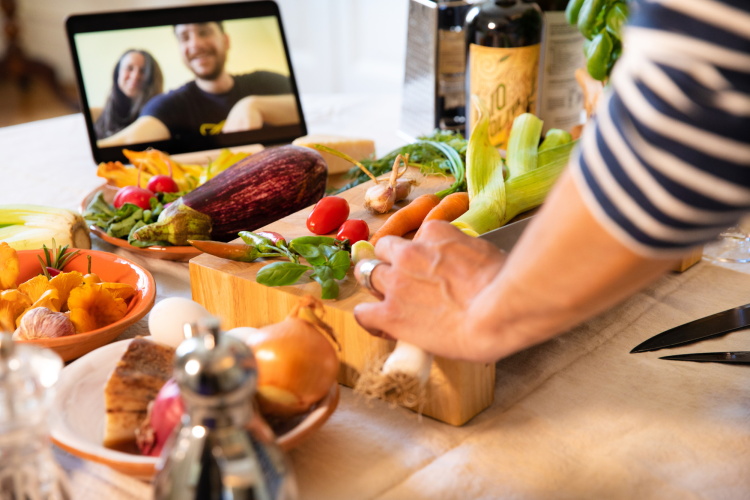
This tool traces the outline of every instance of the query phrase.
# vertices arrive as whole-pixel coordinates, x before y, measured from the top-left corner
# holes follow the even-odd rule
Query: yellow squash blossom
[[[16,287],[16,281],[20,273],[20,262],[16,250],[10,247],[7,242],[0,242],[0,290],[12,289]]]
[[[109,325],[123,318],[127,310],[127,305],[123,299],[114,297],[100,284],[86,284],[72,290],[68,299],[68,307],[70,311],[70,318],[75,326],[77,333],[86,333]]]
[[[78,270],[65,273],[61,273],[54,277],[49,281],[49,285],[58,291],[61,304],[59,311],[63,311],[69,309],[66,305],[71,291],[75,288],[81,286],[83,283],[83,276]]]
[[[0,293],[0,330],[12,333],[15,329],[15,319],[33,304],[30,298],[17,290],[6,290]]]
[[[136,291],[134,287],[128,284],[122,283],[102,283],[103,288],[107,289],[107,291],[114,297],[123,299],[127,301],[135,295]]]
[[[28,296],[32,302],[36,302],[45,292],[51,288],[49,281],[45,275],[39,275],[25,282],[18,286],[18,290]]]

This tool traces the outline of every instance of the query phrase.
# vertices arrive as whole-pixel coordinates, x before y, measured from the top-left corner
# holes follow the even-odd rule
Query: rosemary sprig
[[[80,253],[80,250],[73,251],[66,253],[68,249],[69,245],[57,247],[56,242],[53,238],[52,241],[52,253],[43,243],[43,249],[47,263],[43,262],[40,255],[38,257],[45,275],[49,278],[47,267],[61,271],[72,259]]]

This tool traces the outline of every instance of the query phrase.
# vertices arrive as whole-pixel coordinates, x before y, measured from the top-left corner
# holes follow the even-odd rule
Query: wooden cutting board
[[[304,278],[296,285],[284,287],[268,287],[255,282],[256,273],[268,262],[238,263],[204,254],[190,260],[192,298],[202,304],[212,313],[224,319],[226,328],[245,326],[260,327],[283,320],[301,296],[309,294],[320,298],[320,286],[312,280]],[[453,425],[462,425],[492,403],[495,378],[495,364],[481,364],[455,361],[436,357],[427,390],[427,402],[421,410],[423,414]],[[339,299],[325,301],[325,321],[332,326],[342,347],[340,354],[341,366],[338,381],[352,388],[358,375],[368,363],[383,357],[393,350],[396,343],[373,337],[360,327],[354,319],[353,310],[358,303],[377,300],[355,282],[352,269],[341,283]],[[389,215],[372,215],[363,208],[364,192],[373,185],[372,180],[341,194],[350,204],[350,218],[359,218],[367,221],[372,235],[384,222]],[[310,235],[305,223],[312,206],[262,228],[283,234],[287,241],[299,236]],[[406,205],[408,201],[426,193],[434,193],[451,185],[452,178],[420,175],[416,168],[406,174],[421,181],[405,202],[397,204],[396,209]]]

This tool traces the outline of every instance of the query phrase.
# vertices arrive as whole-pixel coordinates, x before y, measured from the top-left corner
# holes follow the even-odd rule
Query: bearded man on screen
[[[230,75],[225,68],[230,44],[229,37],[220,22],[177,24],[174,29],[183,62],[196,78],[175,90],[155,97],[148,102],[134,123],[116,134],[97,143],[99,147],[110,147],[119,145],[161,141],[173,139],[189,139],[195,137],[260,129],[263,125],[279,126],[299,123],[296,105],[289,78],[276,72],[258,71],[241,75]]]

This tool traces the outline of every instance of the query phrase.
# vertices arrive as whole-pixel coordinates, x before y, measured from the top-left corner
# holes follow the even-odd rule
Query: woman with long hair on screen
[[[125,52],[120,58],[114,70],[113,77],[113,86],[100,115],[95,122],[95,129],[98,140],[111,136],[134,122],[145,105],[151,98],[163,92],[163,77],[160,67],[154,58],[147,51],[131,49]]]

